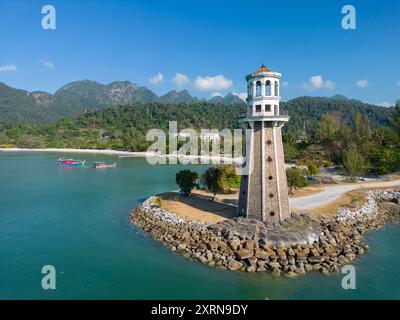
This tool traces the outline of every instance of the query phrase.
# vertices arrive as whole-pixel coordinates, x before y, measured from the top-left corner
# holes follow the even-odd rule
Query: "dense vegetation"
[[[61,147],[101,149],[107,148],[140,151],[146,150],[148,145],[145,140],[146,132],[153,128],[159,128],[167,132],[169,121],[177,121],[180,129],[186,128],[235,129],[238,125],[237,120],[240,112],[244,112],[244,107],[239,105],[230,106],[201,103],[191,105],[171,104],[167,105],[155,103],[149,104],[138,104],[116,108],[110,108],[104,111],[95,111],[76,118],[66,118],[59,121],[54,124],[38,125],[21,124],[0,126],[0,144],[14,144],[20,147]]]
[[[390,109],[385,107],[381,107],[364,103],[360,101],[352,99],[348,99],[342,96],[334,96],[330,98],[324,97],[300,97],[290,100],[283,105],[283,109],[288,111],[291,117],[290,122],[286,128],[297,136],[301,136],[305,134],[305,136],[312,139],[317,137],[320,122],[325,114],[333,114],[341,121],[347,123],[350,127],[354,126],[355,116],[358,113],[368,118],[370,123],[373,128],[384,126],[388,126],[388,121]]]
[[[289,123],[285,126],[283,136],[286,160],[299,162],[312,161],[314,165],[335,164],[344,168],[352,177],[365,172],[387,173],[400,170],[400,146],[400,106],[398,102],[395,108],[383,108],[343,98],[321,98],[301,97],[282,104],[282,108],[287,110],[291,116]],[[151,128],[159,128],[167,132],[169,121],[177,121],[179,129],[187,128],[200,129],[234,129],[239,127],[238,117],[245,109],[244,104],[232,105],[220,105],[204,102],[191,104],[164,104],[158,103],[136,104],[89,112],[81,116],[64,118],[54,123],[37,125],[31,124],[0,124],[0,145],[13,145],[30,148],[49,147],[67,148],[112,149],[138,151],[145,151],[151,142],[146,142],[145,135]]]
[[[38,125],[26,124],[0,124],[0,144],[14,144],[20,147],[49,147],[102,148],[122,149],[136,151],[146,150],[148,144],[145,140],[145,134],[149,129],[156,128],[167,130],[169,121],[177,121],[180,128],[231,129],[239,127],[238,120],[239,114],[245,110],[244,104],[228,105],[199,102],[191,104],[166,104],[156,103],[136,104],[89,112],[81,116],[64,118],[55,123]],[[350,127],[354,126],[355,113],[359,112],[362,116],[367,116],[373,128],[388,126],[389,120],[389,109],[366,104],[353,100],[343,99],[311,97],[301,97],[282,104],[282,109],[286,109],[291,117],[290,122],[283,129],[291,135],[293,141],[285,145],[285,152],[289,160],[299,156],[298,149],[291,146],[298,140],[313,140],[318,139],[319,124],[325,113],[332,113],[341,121],[346,122]]]
[[[315,137],[306,142],[293,145],[301,150],[297,161],[301,164],[303,162],[312,162],[320,166],[324,164],[335,164],[341,166],[349,175],[351,179],[360,174],[370,172],[374,172],[378,174],[385,174],[400,171],[400,101],[398,101],[395,107],[391,109],[388,119],[388,127],[372,127],[370,118],[366,115],[356,112],[354,116],[354,122],[352,126],[345,120],[332,113],[325,114],[322,118],[317,131]]]

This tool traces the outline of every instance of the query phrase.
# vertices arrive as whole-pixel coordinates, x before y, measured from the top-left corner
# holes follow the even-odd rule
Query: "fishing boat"
[[[62,158],[58,159],[58,166],[63,167],[81,167],[85,165],[86,161],[87,160],[79,160],[71,159]]]
[[[111,168],[115,168],[117,164],[116,162],[114,163],[108,164],[104,162],[95,162],[94,167],[96,169]]]

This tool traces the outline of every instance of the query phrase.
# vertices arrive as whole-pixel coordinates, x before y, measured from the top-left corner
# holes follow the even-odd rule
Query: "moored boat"
[[[71,159],[62,158],[58,159],[58,166],[63,167],[81,167],[85,165],[86,161],[87,160],[79,160]]]
[[[95,162],[94,167],[94,168],[98,169],[107,168],[112,168],[116,167],[117,163],[116,162],[111,164],[108,164],[104,162]]]

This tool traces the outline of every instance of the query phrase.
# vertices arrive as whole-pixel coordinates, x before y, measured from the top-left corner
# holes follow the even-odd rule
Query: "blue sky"
[[[303,95],[332,95],[338,93],[375,104],[385,103],[392,104],[400,97],[400,1],[338,1],[185,1],[114,1],[0,0],[0,81],[17,88],[52,92],[68,82],[85,79],[106,83],[117,80],[127,80],[150,88],[158,94],[163,94],[172,89],[188,89],[191,94],[201,97],[209,97],[213,94],[230,92],[241,93],[245,91],[245,75],[255,70],[263,63],[273,70],[283,73],[281,94],[284,100]],[[344,4],[352,4],[356,10],[357,30],[344,30],[341,25],[342,15],[341,10]],[[41,26],[42,17],[41,8],[47,4],[55,5],[57,24],[56,30],[43,30]]]

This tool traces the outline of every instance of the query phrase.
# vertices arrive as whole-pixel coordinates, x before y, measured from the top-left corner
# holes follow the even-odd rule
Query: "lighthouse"
[[[247,112],[239,119],[250,131],[250,138],[246,146],[246,165],[249,170],[247,175],[242,175],[240,189],[238,211],[239,216],[262,221],[267,225],[275,225],[291,217],[289,203],[281,128],[289,120],[289,116],[280,113],[280,73],[272,71],[263,64],[258,70],[246,76],[247,86]]]

